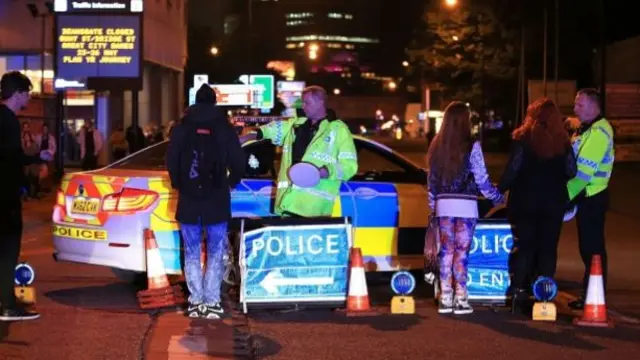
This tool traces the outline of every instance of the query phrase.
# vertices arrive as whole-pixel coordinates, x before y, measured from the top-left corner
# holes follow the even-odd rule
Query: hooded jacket
[[[231,216],[230,193],[244,175],[246,160],[237,135],[227,120],[225,112],[213,103],[199,103],[190,107],[181,121],[172,131],[167,156],[167,165],[172,186],[180,193],[175,219],[182,223],[210,225],[221,223],[229,220]],[[220,178],[213,181],[216,185],[207,197],[195,197],[187,195],[193,189],[186,189],[186,184],[181,184],[184,168],[181,163],[185,151],[191,151],[192,147],[189,141],[189,132],[197,130],[199,125],[213,130],[212,141],[216,141],[222,154],[223,165],[229,171],[219,171]]]

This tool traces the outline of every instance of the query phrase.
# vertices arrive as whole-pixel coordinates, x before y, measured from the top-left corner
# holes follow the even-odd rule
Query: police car
[[[146,270],[143,232],[146,227],[155,233],[166,273],[180,275],[182,271],[179,225],[174,219],[178,194],[171,188],[165,163],[168,141],[147,148],[99,170],[67,174],[61,182],[53,212],[53,227],[54,259],[61,261],[67,261],[111,267],[120,278],[131,280],[144,274]],[[426,185],[426,171],[390,148],[364,137],[355,136],[354,141],[358,152],[359,170],[353,178],[342,185],[332,215],[350,217],[354,228],[354,246],[361,247],[367,271],[393,271],[399,269],[422,269],[424,238],[429,212]],[[233,218],[254,218],[274,216],[272,212],[281,153],[270,141],[260,140],[243,144],[247,159],[246,175],[231,195]],[[491,202],[480,202],[481,213],[493,218],[501,214],[489,212]]]

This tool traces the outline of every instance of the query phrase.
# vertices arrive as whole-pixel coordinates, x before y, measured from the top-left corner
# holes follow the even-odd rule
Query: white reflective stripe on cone
[[[367,296],[368,294],[366,283],[365,269],[362,267],[351,268],[349,291],[349,296]]]
[[[149,249],[147,252],[147,274],[148,278],[153,278],[162,276],[166,275],[162,261],[160,252],[158,248],[153,249]]]
[[[603,279],[601,275],[592,275],[589,280],[587,293],[586,304],[595,305],[605,305],[605,297],[603,291],[604,288],[603,283]]]

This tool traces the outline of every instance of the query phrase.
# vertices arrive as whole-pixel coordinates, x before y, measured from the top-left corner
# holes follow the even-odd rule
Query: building
[[[138,92],[138,117],[140,126],[163,124],[178,118],[184,106],[183,71],[187,57],[186,38],[186,0],[144,0],[143,31],[142,91]],[[54,69],[53,50],[55,46],[53,5],[54,1],[34,0],[29,2],[14,0],[1,0],[0,5],[0,75],[10,71],[22,71],[32,80],[34,97],[31,107],[21,114],[23,119],[32,121],[36,129],[45,122],[55,129],[55,110],[52,110]],[[87,120],[97,119],[96,123],[104,139],[108,139],[112,130],[118,127],[128,127],[132,121],[132,91],[96,93],[91,91],[70,89],[65,92],[64,121],[70,134],[74,135]],[[74,137],[69,135],[65,143],[67,160],[77,160]],[[101,0],[100,3],[113,3],[137,2],[141,0]],[[107,163],[109,151],[104,151],[101,162]],[[104,106],[98,114],[97,97]],[[35,13],[28,8],[27,4],[35,4]],[[90,3],[92,0],[84,0],[83,3]]]

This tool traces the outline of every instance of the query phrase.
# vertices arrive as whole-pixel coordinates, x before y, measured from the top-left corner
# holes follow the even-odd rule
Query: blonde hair
[[[307,87],[303,89],[302,94],[302,96],[309,94],[314,97],[321,100],[326,102],[327,98],[327,93],[325,89],[320,86],[314,85]]]

